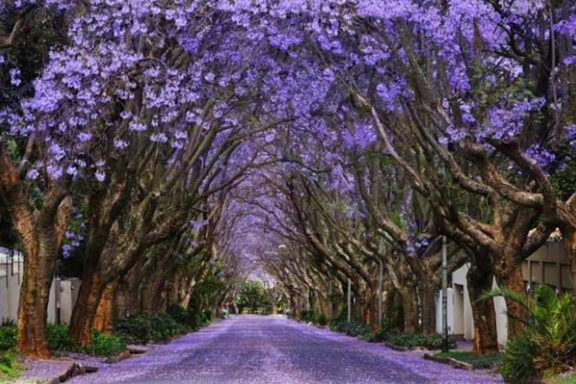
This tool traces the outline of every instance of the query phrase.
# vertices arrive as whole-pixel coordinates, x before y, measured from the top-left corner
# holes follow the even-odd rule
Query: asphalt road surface
[[[95,373],[74,378],[68,383],[75,384],[111,384],[115,383],[152,384],[184,383],[189,384],[337,384],[356,383],[368,384],[385,383],[469,383],[486,384],[502,382],[493,375],[480,371],[470,372],[454,369],[448,366],[425,360],[414,352],[397,352],[378,344],[370,344],[359,340],[279,317],[245,316],[234,316],[230,319],[220,322],[198,332],[184,336],[168,344],[155,346],[148,353],[118,363],[105,366]]]

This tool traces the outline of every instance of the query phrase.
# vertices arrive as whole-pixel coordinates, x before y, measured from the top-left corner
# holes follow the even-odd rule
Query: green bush
[[[437,350],[442,348],[443,344],[443,338],[440,334],[435,334],[426,337],[422,336],[422,342],[421,346],[427,349],[433,350]],[[452,349],[456,348],[456,341],[453,336],[448,336],[448,349]]]
[[[69,335],[69,329],[68,325],[62,324],[49,324],[47,328],[47,334],[46,334],[48,346],[49,350],[65,350],[69,351],[74,350],[74,344]]]
[[[364,340],[371,342],[387,342],[393,345],[401,347],[412,348],[420,347],[432,350],[437,350],[442,348],[443,343],[443,339],[441,335],[435,334],[429,336],[425,336],[418,333],[405,333],[394,330],[392,323],[384,323],[380,329],[376,332],[365,335]],[[454,337],[450,336],[448,340],[448,347],[452,349],[456,348],[456,341]]]
[[[393,323],[385,319],[379,329],[375,332],[365,336],[365,341],[372,342],[381,342],[386,340],[388,336],[389,333],[393,332],[394,328],[394,327]]]
[[[324,314],[321,314],[314,316],[313,323],[321,326],[325,326],[328,322],[326,317]]]
[[[532,378],[540,376],[539,372],[535,364],[535,360],[537,353],[537,347],[535,341],[531,339],[527,332],[525,332],[508,341],[505,349],[503,353],[502,363],[500,367],[500,373],[506,382],[517,383],[527,383]]]
[[[17,330],[16,326],[5,326],[0,328],[0,351],[4,351],[12,349],[16,346],[17,338]]]
[[[402,347],[413,348],[422,346],[424,342],[422,335],[417,333],[409,334],[411,333],[391,332],[385,340],[386,341],[393,345]]]
[[[189,317],[189,324],[188,324],[191,330],[197,330],[211,323],[211,318],[210,314],[205,312],[206,311],[200,311],[198,312],[190,312]]]
[[[146,344],[152,342],[166,341],[176,336],[199,328],[209,323],[208,316],[202,312],[193,314],[174,306],[170,308],[170,312],[165,314],[156,315],[140,314],[116,320],[115,325],[115,334],[122,338],[126,343],[133,344]]]
[[[160,315],[151,317],[152,329],[152,341],[165,341],[170,339],[177,335],[181,334],[186,333],[187,329],[184,325],[180,324],[169,315],[167,314],[160,314]]]
[[[137,315],[131,316],[125,318],[117,319],[115,322],[115,334],[123,339],[127,344],[146,344],[152,340],[153,328],[150,320],[150,316],[146,314],[141,314]]]
[[[314,318],[314,311],[312,310],[303,310],[300,315],[301,320],[307,322],[312,322]]]
[[[354,322],[350,322],[340,320],[332,322],[330,326],[330,330],[337,332],[345,333],[351,336],[365,336],[369,337],[368,335],[372,334],[372,329],[368,325],[360,323]]]
[[[126,344],[123,339],[117,336],[111,335],[107,335],[94,331],[92,334],[92,344],[87,347],[80,348],[79,351],[87,354],[99,356],[114,356],[118,355],[126,350]]]
[[[5,381],[3,380],[13,379],[19,377],[20,371],[26,368],[21,364],[16,361],[16,356],[15,352],[11,351],[9,352],[0,352],[0,380]]]
[[[531,297],[527,297],[508,290],[496,290],[483,297],[488,298],[500,296],[518,303],[524,308],[526,314],[525,318],[511,318],[511,321],[521,321],[524,325],[523,331],[513,339],[509,340],[503,353],[501,369],[501,374],[506,381],[520,384],[528,382],[533,379],[556,374],[568,370],[576,364],[576,308],[573,293],[567,293],[557,296],[553,289],[545,285],[537,285]]]
[[[167,310],[167,314],[171,316],[174,320],[180,324],[184,325],[188,324],[189,320],[189,313],[187,309],[182,306],[178,304],[173,304],[169,306]]]

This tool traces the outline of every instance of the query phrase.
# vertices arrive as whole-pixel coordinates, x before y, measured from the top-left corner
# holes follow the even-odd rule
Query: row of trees
[[[441,237],[450,239],[450,268],[470,263],[469,286],[474,298],[490,288],[493,280],[523,295],[521,263],[559,227],[575,263],[574,164],[571,154],[575,141],[575,8],[571,1],[518,0],[426,1],[396,0],[384,7],[373,1],[175,1],[167,0],[74,2],[70,1],[19,1],[0,9],[9,21],[2,42],[2,135],[0,145],[0,192],[25,254],[25,273],[19,319],[19,344],[24,353],[46,357],[45,328],[47,293],[61,247],[83,243],[84,283],[70,329],[76,342],[86,345],[103,297],[113,297],[122,283],[140,295],[142,283],[157,293],[165,283],[174,298],[185,300],[198,277],[194,273],[218,254],[233,255],[242,265],[257,254],[297,309],[312,294],[327,312],[331,298],[341,295],[349,278],[364,321],[375,323],[378,266],[386,270],[387,304],[403,306],[402,326],[408,331],[433,332]],[[474,300],[477,354],[497,349],[492,305]],[[507,310],[518,317],[522,309],[510,300]],[[509,322],[509,335],[519,332],[516,323]],[[190,269],[173,260],[194,260]],[[151,270],[161,275],[148,279]]]
[[[92,328],[110,329],[112,317],[142,311],[160,311],[174,302],[187,306],[196,285],[218,274],[219,279],[235,285],[241,272],[230,255],[219,252],[217,229],[227,192],[241,179],[246,171],[263,161],[258,157],[264,142],[262,133],[275,124],[273,111],[267,112],[268,123],[259,120],[265,114],[258,108],[259,90],[248,87],[267,68],[245,56],[241,61],[235,56],[241,44],[251,45],[240,29],[237,36],[228,33],[238,28],[231,20],[216,23],[218,16],[194,18],[206,10],[200,5],[158,2],[158,6],[139,6],[121,1],[95,1],[88,3],[18,1],[0,8],[9,28],[2,47],[3,78],[2,135],[0,145],[0,189],[3,203],[25,256],[18,324],[18,349],[33,357],[47,357],[46,326],[48,295],[59,255],[80,254],[82,261],[82,284],[70,324],[71,338],[80,346],[91,344]],[[215,81],[215,72],[226,66],[229,76]],[[216,306],[225,299],[231,287],[226,288],[212,304]],[[171,16],[187,17],[185,26]]]
[[[402,302],[404,330],[434,332],[434,295],[439,286],[440,248],[442,235],[450,240],[450,271],[468,262],[471,268],[468,276],[476,330],[475,351],[480,354],[498,350],[493,304],[476,299],[492,288],[493,280],[522,296],[526,293],[520,265],[558,229],[563,236],[574,272],[575,209],[573,148],[575,128],[574,5],[567,1],[552,2],[526,1],[421,2],[399,1],[389,8],[363,1],[352,3],[331,3],[319,11],[312,6],[293,18],[313,24],[308,30],[285,27],[285,35],[304,43],[297,45],[298,59],[317,69],[330,86],[306,124],[314,129],[277,136],[278,157],[290,160],[291,166],[277,168],[275,173],[261,175],[259,187],[268,191],[252,202],[262,216],[255,220],[265,232],[276,234],[276,246],[284,245],[264,260],[268,269],[281,283],[294,308],[301,309],[312,291],[318,312],[333,312],[333,295],[342,298],[350,278],[356,299],[356,318],[374,324],[377,305],[378,267],[381,262],[386,270],[386,306],[391,308]],[[523,311],[516,301],[507,301],[508,314],[522,318]],[[510,321],[508,333],[511,338],[519,332],[521,323]],[[317,11],[331,21],[324,24],[318,21]]]

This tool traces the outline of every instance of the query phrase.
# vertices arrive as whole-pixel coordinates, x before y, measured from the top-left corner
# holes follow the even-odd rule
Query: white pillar
[[[448,302],[448,279],[447,256],[447,249],[446,238],[447,237],[443,236],[442,241],[442,318],[443,340],[442,350],[447,353],[448,349],[448,310],[447,306]]]

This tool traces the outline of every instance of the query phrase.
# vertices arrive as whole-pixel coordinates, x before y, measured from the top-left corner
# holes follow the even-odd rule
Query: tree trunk
[[[72,202],[69,198],[63,198],[53,216],[45,211],[39,212],[37,221],[28,217],[29,212],[11,212],[14,221],[18,222],[17,226],[24,250],[24,270],[18,310],[18,337],[17,348],[23,354],[33,358],[46,358],[50,357],[46,339],[47,313],[50,289],[55,272],[58,252],[69,222]],[[21,219],[20,215],[24,216],[25,220]]]
[[[38,253],[34,252],[27,252],[25,258],[23,280],[20,292],[18,315],[18,343],[17,348],[21,353],[30,357],[44,359],[50,357],[46,339],[47,315],[47,308],[48,304],[50,287],[54,270],[54,267],[48,268],[44,268],[42,259],[46,257],[39,257]]]
[[[497,328],[495,314],[494,304],[492,299],[486,300],[479,300],[481,295],[492,290],[493,282],[493,275],[491,266],[483,267],[482,263],[476,263],[471,266],[467,276],[468,287],[474,324],[474,337],[473,350],[474,354],[479,355],[494,354],[498,353],[498,347]]]
[[[105,288],[97,272],[89,269],[85,274],[79,293],[77,301],[73,311],[70,323],[70,336],[75,343],[80,346],[86,346],[91,344],[92,340],[92,331],[98,311],[99,304]]]
[[[506,299],[506,305],[508,317],[508,340],[516,336],[522,331],[523,327],[522,323],[514,318],[522,319],[526,317],[525,311],[521,305],[512,300]],[[524,281],[521,268],[518,266],[508,273],[502,278],[498,280],[500,288],[506,288],[516,293],[521,296],[525,296],[526,294]]]
[[[419,330],[418,317],[418,312],[416,295],[416,291],[414,285],[408,285],[399,289],[400,294],[402,298],[403,310],[403,323],[404,332],[409,333],[415,333]]]
[[[421,280],[421,290],[422,298],[421,296],[422,324],[422,330],[424,335],[430,335],[435,334],[436,330],[436,290],[434,284],[425,280]]]
[[[113,323],[114,316],[113,305],[117,283],[112,283],[107,286],[104,291],[97,311],[95,320],[93,326],[98,332],[109,335],[113,333],[114,324]]]

